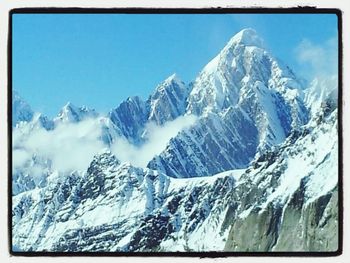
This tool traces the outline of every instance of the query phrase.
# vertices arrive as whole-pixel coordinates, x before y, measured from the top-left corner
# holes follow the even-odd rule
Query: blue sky
[[[308,49],[314,45],[327,51],[327,42],[337,36],[337,15],[317,14],[244,14],[238,15],[210,14],[206,15],[196,14],[171,15],[73,14],[68,15],[58,14],[14,14],[13,19],[13,86],[34,109],[51,117],[55,116],[63,105],[69,101],[78,106],[85,105],[105,113],[119,105],[120,102],[130,96],[138,95],[146,99],[158,84],[174,72],[187,83],[193,80],[200,71],[225,45],[234,34],[246,27],[254,28],[264,40],[267,48],[277,57],[281,59],[300,75],[307,78],[311,70],[298,59],[297,49],[303,41],[308,40]]]

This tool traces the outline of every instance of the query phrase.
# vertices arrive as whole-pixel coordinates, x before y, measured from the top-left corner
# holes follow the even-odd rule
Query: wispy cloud
[[[156,155],[161,153],[165,148],[170,139],[174,137],[182,130],[189,127],[194,124],[197,118],[193,115],[189,115],[185,116],[182,116],[172,121],[166,123],[162,126],[159,126],[151,122],[146,125],[146,142],[142,145],[138,147],[130,143],[124,138],[118,138],[112,146],[112,152],[123,162],[129,162],[136,166],[142,167],[146,167],[147,163]]]
[[[14,168],[21,167],[32,160],[33,154],[40,158],[46,158],[50,160],[52,164],[52,169],[62,172],[67,172],[75,170],[85,171],[96,154],[108,148],[101,140],[102,133],[98,118],[84,120],[78,123],[60,123],[53,131],[48,131],[42,128],[35,129],[22,136],[19,130],[14,130],[14,139],[13,164]],[[111,151],[123,162],[128,162],[136,166],[142,167],[146,167],[147,163],[157,154],[164,150],[167,144],[172,137],[176,136],[179,131],[190,126],[196,121],[196,117],[188,115],[180,117],[175,120],[159,126],[151,122],[146,125],[145,130],[145,136],[146,140],[144,144],[140,146],[135,146],[122,137],[117,138],[111,147]],[[42,172],[43,166],[35,164],[28,168],[33,177]]]
[[[326,78],[335,74],[338,72],[338,52],[337,37],[333,37],[322,43],[315,43],[305,38],[297,47],[295,51],[299,64],[300,62],[302,73],[306,77],[310,79],[319,78],[321,79]]]
[[[311,114],[318,114],[322,101],[330,99],[336,103],[338,96],[338,79],[337,75],[338,71],[338,51],[337,38],[333,37],[323,43],[314,43],[309,40],[305,39],[300,43],[296,49],[297,58],[301,66],[301,74],[310,81],[308,90],[306,92],[306,102],[311,110]]]
[[[88,119],[78,123],[61,123],[53,131],[48,131],[42,128],[32,130],[25,139],[15,145],[21,148],[13,152],[14,161],[13,163],[14,167],[22,165],[32,157],[32,153],[41,157],[45,157],[52,161],[52,168],[64,172],[74,170],[85,170],[88,166],[95,154],[105,147],[100,139],[101,134],[101,130],[99,129],[97,119]]]

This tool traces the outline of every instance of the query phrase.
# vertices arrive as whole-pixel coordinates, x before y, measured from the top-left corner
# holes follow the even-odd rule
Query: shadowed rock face
[[[140,137],[145,124],[147,121],[147,114],[148,116],[146,104],[141,98],[137,97],[131,97],[121,103],[117,108],[113,110],[109,113],[109,117],[112,123],[120,130],[122,135],[130,141],[134,143],[140,143]]]
[[[269,206],[268,209],[261,211],[252,211],[247,218],[235,220],[231,228],[225,247],[225,251],[282,251],[286,252],[295,251],[338,251],[338,192],[336,187],[334,190],[310,203],[298,202],[296,207],[292,201],[286,205],[283,212],[281,207],[277,207]]]

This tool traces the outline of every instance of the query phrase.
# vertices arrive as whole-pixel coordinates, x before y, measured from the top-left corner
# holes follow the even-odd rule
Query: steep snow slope
[[[306,90],[305,99],[305,105],[309,108],[312,115],[315,115],[323,105],[323,103],[332,103],[332,104],[336,103],[338,96],[338,80],[337,76],[332,76],[329,78],[316,78],[311,82],[310,87]]]
[[[222,116],[214,113],[210,113],[205,117],[200,118],[192,128],[182,131],[175,138],[171,139],[166,149],[160,155],[155,157],[148,165],[149,168],[159,170],[172,177],[188,177],[205,176],[232,169],[233,168],[241,168],[246,167],[256,152],[257,147],[258,131],[253,121],[239,108],[229,108],[227,112]]]
[[[206,111],[212,111],[219,112],[233,105],[236,105],[240,100],[245,99],[245,93],[250,91],[255,94],[261,87],[265,86],[266,90],[260,92],[260,96],[272,90],[280,93],[287,104],[296,108],[303,103],[300,100],[302,85],[291,70],[273,57],[262,45],[262,41],[253,29],[244,29],[233,37],[223,49],[202,71],[196,79],[188,99],[187,111],[193,113],[200,114]],[[298,114],[293,117],[296,124],[303,121],[305,113],[296,109]],[[259,102],[264,103],[258,97]]]

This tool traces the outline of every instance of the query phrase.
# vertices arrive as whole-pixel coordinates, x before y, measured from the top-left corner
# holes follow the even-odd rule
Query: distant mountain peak
[[[69,101],[63,106],[62,110],[74,110],[78,108],[72,103],[72,102]]]
[[[14,127],[20,122],[27,122],[31,121],[34,115],[34,112],[29,105],[19,94],[16,90],[13,91],[12,106],[12,127]]]
[[[79,107],[75,106],[72,102],[67,102],[60,111],[58,115],[54,120],[56,121],[69,122],[77,122],[87,117],[95,117],[98,115],[97,114],[94,109],[89,109],[89,108],[85,106]]]

